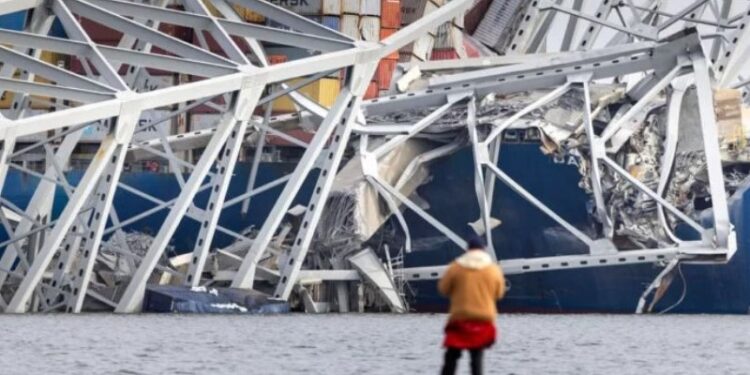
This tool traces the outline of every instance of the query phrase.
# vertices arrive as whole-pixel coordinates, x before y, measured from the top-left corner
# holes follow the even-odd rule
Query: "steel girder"
[[[324,117],[321,129],[330,128],[332,132],[319,131],[310,153],[320,154],[330,135],[335,140],[326,147],[337,157],[321,156],[330,163],[321,175],[320,196],[325,197],[343,155],[363,95],[378,60],[430,30],[432,25],[450,20],[469,6],[470,1],[456,1],[380,43],[361,42],[263,1],[231,2],[254,10],[292,29],[286,30],[244,23],[224,0],[214,3],[223,16],[215,16],[199,1],[185,1],[183,11],[166,7],[169,1],[72,1],[34,2],[4,2],[0,13],[26,10],[33,13],[31,24],[23,31],[0,30],[0,41],[16,48],[1,47],[2,76],[10,77],[17,68],[24,70],[20,78],[0,78],[0,90],[17,93],[15,100],[26,100],[13,107],[30,108],[30,95],[46,96],[68,108],[32,116],[17,110],[2,121],[2,177],[12,163],[15,142],[49,132],[50,136],[34,142],[15,156],[63,140],[64,147],[51,154],[52,166],[42,175],[25,168],[20,169],[44,178],[37,189],[38,200],[21,212],[26,217],[14,227],[4,220],[12,240],[6,241],[1,275],[18,281],[5,312],[22,312],[41,304],[44,311],[63,310],[80,312],[91,281],[91,272],[105,233],[117,235],[117,228],[127,225],[133,218],[120,222],[112,207],[113,196],[120,189],[157,203],[156,211],[169,208],[169,215],[144,257],[133,257],[139,265],[123,295],[110,300],[99,295],[94,297],[121,312],[137,311],[146,284],[168,242],[183,216],[202,222],[191,265],[183,280],[190,285],[199,285],[208,251],[223,207],[235,204],[285,182],[290,196],[297,193],[292,187],[313,165],[264,186],[252,187],[243,197],[225,198],[245,132],[256,129],[278,134],[269,125],[270,111],[262,124],[253,118],[254,109],[287,93],[311,112]],[[142,111],[188,103],[158,122],[179,116],[190,108],[231,93],[231,103],[216,129],[207,133],[208,143],[197,165],[178,158],[164,135],[155,143],[132,142],[133,135],[146,127],[137,123]],[[187,181],[176,173],[183,190],[173,201],[162,201],[118,181],[127,152],[143,150],[166,158],[175,170],[186,166],[193,170]],[[284,82],[295,77],[308,77],[308,83],[345,67],[350,67],[348,83],[338,105],[328,111],[296,92],[300,86],[287,86]],[[83,129],[93,122],[110,129],[82,180],[72,187],[63,173]],[[321,51],[321,54],[275,66],[268,66],[259,40]],[[157,29],[162,22],[207,32],[218,42],[221,53],[188,43]],[[143,86],[148,80],[147,68],[200,76],[203,80],[155,90]],[[281,271],[279,293],[287,296],[295,282],[313,231],[301,236],[306,244],[295,248],[299,260]],[[123,34],[117,47],[99,45],[81,22],[81,18],[113,28]],[[81,60],[82,72],[73,72],[40,60],[41,50],[71,55]],[[63,186],[70,195],[64,211],[54,220],[49,215],[55,185]],[[62,22],[68,38],[51,37],[46,34],[55,18]],[[194,206],[193,199],[199,191],[211,189],[209,202],[203,210]],[[29,254],[33,234],[46,232],[38,254]],[[280,83],[282,88],[262,99],[266,85]],[[252,55],[244,53],[235,36],[251,46]],[[58,258],[52,278],[44,276],[53,260]],[[322,213],[310,204],[312,222]],[[153,45],[172,54],[149,53]],[[34,75],[46,78],[50,83],[33,83]],[[117,73],[123,66],[128,68],[124,77]],[[210,175],[211,183],[204,186],[204,179]]]
[[[251,288],[256,279],[271,280],[276,298],[287,299],[301,277],[335,281],[359,280],[355,271],[302,269],[332,185],[351,139],[358,138],[364,174],[399,220],[409,242],[408,225],[400,212],[399,203],[410,209],[462,248],[464,240],[377,174],[378,160],[408,139],[419,136],[457,104],[468,105],[467,129],[475,163],[475,190],[484,228],[489,228],[495,179],[501,181],[555,220],[593,250],[590,254],[537,259],[506,259],[497,254],[508,274],[527,272],[701,258],[721,262],[730,258],[735,247],[721,174],[711,87],[742,87],[741,71],[747,56],[746,16],[735,16],[727,1],[720,12],[700,0],[668,12],[631,1],[605,2],[593,13],[581,2],[530,2],[512,39],[511,56],[420,65],[467,71],[430,80],[426,89],[370,100],[362,100],[378,60],[433,30],[436,25],[460,16],[472,3],[467,0],[452,1],[378,44],[357,41],[262,0],[212,0],[221,17],[212,14],[200,0],[184,0],[184,10],[167,8],[169,1],[75,0],[46,2],[14,0],[0,4],[0,14],[33,9],[30,25],[23,31],[0,30],[0,50],[0,91],[15,92],[13,109],[0,118],[0,183],[16,158],[39,147],[47,147],[48,164],[30,206],[15,210],[23,217],[14,227],[3,214],[3,225],[8,235],[0,265],[0,287],[13,291],[7,303],[0,295],[0,304],[7,313],[34,310],[80,312],[86,295],[120,312],[137,312],[146,286],[155,269],[175,274],[188,286],[199,286],[216,230],[253,244],[235,272],[225,275],[234,287]],[[601,168],[609,168],[658,202],[663,218],[666,211],[702,232],[703,241],[677,242],[673,248],[618,252],[608,242],[611,226],[595,239],[566,222],[505,173],[498,164],[499,136],[513,123],[574,87],[585,92],[584,125],[591,151],[591,176],[599,221],[608,223],[599,185]],[[663,187],[654,192],[627,173],[608,154],[607,141],[617,138],[623,124],[666,88],[684,89],[686,79],[697,87],[715,221],[714,229],[707,231],[663,198]],[[235,197],[225,196],[246,133],[279,134],[273,124],[305,116],[272,117],[271,102],[287,92],[309,117],[321,121],[310,144],[296,142],[307,149],[293,174],[256,188],[252,177],[246,194]],[[91,289],[93,267],[99,259],[102,240],[130,223],[166,208],[170,212],[145,255],[140,257],[120,249],[138,265],[123,295],[104,296]],[[654,75],[627,115],[598,134],[593,130],[588,86],[598,81],[637,76],[645,72]],[[164,202],[118,180],[128,153],[147,152],[168,160],[182,189],[177,198]],[[170,107],[170,113],[154,123],[169,121],[202,104],[216,105],[216,97],[225,97],[224,113],[216,127],[195,132],[178,131],[146,141],[134,141],[133,136],[147,127],[137,123],[143,111]],[[222,210],[283,183],[284,190],[254,239],[218,226]],[[484,138],[477,130],[476,103],[488,94],[552,88],[550,93],[497,126]],[[290,250],[282,254],[278,272],[259,266],[303,182],[317,168],[317,181]],[[84,128],[94,122],[110,129],[81,181],[71,187],[63,172]],[[157,264],[181,220],[187,217],[202,224],[185,274]],[[308,99],[298,91],[304,84],[346,67],[348,81],[330,110]],[[319,51],[317,55],[269,67],[260,41]],[[115,194],[125,191],[155,203],[154,209],[120,221],[112,204]],[[368,125],[366,117],[429,107],[432,112],[412,125]],[[203,79],[154,90],[148,90],[149,68],[197,76]],[[123,33],[116,47],[96,44],[81,23],[81,17]],[[289,27],[290,31],[243,23],[230,5],[244,6]],[[41,50],[79,56],[84,72],[72,72],[40,60]],[[158,30],[161,22],[190,28],[202,34],[198,46]],[[54,98],[55,111],[31,116],[32,94]],[[435,279],[443,266],[403,270],[406,280]],[[549,35],[557,16],[570,17],[558,52]],[[51,209],[56,184],[71,194],[60,216],[52,218]],[[189,142],[187,149],[206,147],[197,163],[176,157],[176,149]],[[459,141],[418,158],[412,168],[460,147]],[[68,39],[46,35],[54,18],[63,23]],[[194,205],[195,195],[209,189],[209,201],[203,209]],[[709,42],[717,63],[711,65],[701,51]],[[14,145],[31,137],[38,140],[14,153]],[[218,43],[218,52],[206,44],[203,31]],[[370,151],[367,140],[378,137],[386,140]],[[716,37],[700,29],[673,30],[683,27],[712,27]],[[254,116],[255,108],[265,105],[264,117]],[[192,170],[186,181],[179,171],[180,167]],[[287,80],[303,76],[303,83],[287,84]],[[623,10],[633,13],[628,20],[621,19]],[[150,53],[153,46],[169,53]],[[51,83],[33,82],[36,75]]]

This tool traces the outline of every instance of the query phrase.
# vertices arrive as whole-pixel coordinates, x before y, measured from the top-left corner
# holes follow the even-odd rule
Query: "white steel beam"
[[[82,209],[84,203],[92,192],[95,186],[117,146],[114,135],[109,135],[102,143],[98,152],[77,187],[74,194],[60,215],[60,218],[50,233],[46,238],[41,251],[36,255],[32,264],[7,307],[6,312],[21,313],[26,311],[32,294],[37,287],[54,255],[57,253],[59,246],[70,229],[71,225]]]
[[[233,100],[232,110],[224,114],[215,134],[204,151],[198,164],[189,178],[184,189],[183,189],[141,263],[135,273],[123,296],[118,303],[116,312],[121,313],[134,312],[138,310],[145,292],[146,283],[169,240],[175,232],[180,221],[191,204],[201,184],[217,157],[238,122],[247,122],[261,95],[266,82],[262,81],[249,81]]]

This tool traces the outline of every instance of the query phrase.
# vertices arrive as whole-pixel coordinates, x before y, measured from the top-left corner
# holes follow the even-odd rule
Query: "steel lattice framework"
[[[561,269],[664,262],[671,268],[679,261],[727,262],[736,249],[723,180],[712,92],[714,87],[745,87],[741,75],[750,47],[748,36],[750,12],[729,1],[679,2],[678,11],[664,12],[657,2],[644,7],[633,1],[605,1],[591,14],[576,0],[569,8],[561,1],[528,1],[522,23],[515,26],[506,56],[417,64],[424,72],[444,70],[460,71],[430,79],[426,88],[366,101],[362,99],[379,60],[463,13],[474,3],[470,0],[454,0],[379,43],[358,41],[262,0],[211,0],[220,15],[214,15],[201,0],[179,0],[180,8],[169,7],[171,1],[77,0],[8,0],[0,3],[0,14],[33,9],[25,31],[0,30],[0,92],[15,92],[12,107],[0,117],[0,186],[12,167],[41,179],[28,206],[19,208],[3,197],[0,218],[9,239],[1,244],[0,289],[10,290],[10,300],[0,299],[4,312],[57,311],[80,312],[87,296],[123,313],[139,311],[145,289],[178,226],[186,217],[201,224],[187,273],[161,269],[180,277],[186,286],[199,286],[216,231],[248,244],[249,250],[230,277],[232,288],[253,288],[256,279],[274,283],[273,297],[288,299],[302,276],[333,282],[361,280],[362,274],[352,269],[319,270],[302,268],[338,170],[355,139],[363,174],[394,214],[409,240],[409,228],[400,211],[402,206],[415,212],[457,245],[465,248],[465,241],[379,175],[379,160],[407,140],[418,136],[456,106],[467,106],[466,129],[474,155],[475,191],[484,227],[491,228],[490,208],[496,180],[507,185],[590,247],[590,254],[526,259],[506,259],[496,253],[507,274]],[[598,221],[604,226],[595,239],[564,220],[504,172],[498,158],[501,133],[524,116],[574,89],[584,91],[583,126],[590,150],[590,176]],[[669,90],[669,130],[679,131],[682,94],[691,86],[697,93],[714,222],[707,229],[622,168],[610,155],[613,142],[626,136],[628,125],[659,93]],[[612,242],[613,225],[603,198],[602,169],[617,174],[658,203],[661,212],[695,229],[703,238],[659,249],[619,251]],[[285,136],[274,124],[303,117],[318,123],[310,144],[289,139],[306,149],[292,174],[258,187],[252,178],[246,194],[228,198],[227,191],[246,134]],[[123,238],[121,252],[139,264],[125,290],[115,296],[102,296],[89,289],[103,239],[123,235],[118,229],[164,208],[170,211],[143,257],[130,253]],[[128,153],[146,152],[168,159],[182,190],[177,197],[166,202],[124,183],[120,177]],[[247,205],[251,197],[283,184],[283,190],[261,228],[252,238],[219,225],[221,211],[236,204]],[[290,250],[277,271],[260,265],[305,179],[314,176],[315,186]],[[598,133],[594,130],[590,88],[593,82],[633,80],[627,95],[635,100],[629,110]],[[504,94],[549,88],[550,92],[485,132],[478,131],[477,103],[488,94]],[[215,106],[223,113],[214,128],[188,133],[177,132],[151,140],[135,140],[136,133],[202,105]],[[110,129],[79,182],[71,184],[63,173],[85,127],[95,122]],[[347,79],[333,106],[325,108],[300,93],[300,87],[344,68]],[[122,221],[113,207],[113,196],[122,189],[156,203],[154,209]],[[315,55],[276,65],[267,64],[263,41],[316,51]],[[204,39],[192,45],[159,30],[160,24],[171,24],[203,31],[217,42],[222,52],[212,52]],[[366,119],[417,109],[430,109],[430,113],[411,125],[372,125]],[[83,18],[123,33],[116,47],[95,43],[82,25]],[[148,69],[198,76],[202,79],[151,90]],[[80,57],[85,74],[78,74],[41,60],[42,50]],[[231,6],[241,5],[288,27],[284,29],[245,23]],[[270,102],[288,93],[303,110],[301,115],[271,116]],[[46,170],[41,174],[13,162],[29,151],[44,148]],[[176,156],[172,146],[193,141],[205,148],[195,164]],[[406,281],[439,278],[443,266],[402,270]],[[179,108],[147,124],[138,124],[145,110],[175,106]],[[34,95],[53,101],[55,110],[37,115],[30,110]],[[61,186],[69,197],[60,214],[53,216],[54,190]],[[54,20],[61,21],[68,39],[47,36]],[[566,28],[557,48],[549,35],[558,22]],[[210,191],[207,204],[201,209],[193,203],[198,192]],[[16,142],[42,134],[41,140],[19,149]],[[667,181],[673,167],[669,164],[660,178]],[[492,247],[491,231],[486,231],[487,243]],[[179,171],[190,170],[186,179]]]

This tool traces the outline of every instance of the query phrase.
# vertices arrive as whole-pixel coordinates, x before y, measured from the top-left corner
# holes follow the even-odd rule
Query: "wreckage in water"
[[[511,279],[506,308],[525,311],[619,311],[747,312],[750,300],[744,227],[747,162],[743,96],[747,10],[727,1],[719,8],[712,2],[605,2],[601,4],[494,1],[472,35],[460,35],[487,56],[451,61],[418,62],[416,58],[399,66],[387,95],[365,100],[379,62],[411,43],[410,57],[422,55],[436,25],[460,19],[473,1],[452,0],[381,41],[359,40],[260,0],[156,2],[99,0],[53,1],[50,6],[19,0],[0,5],[2,14],[24,14],[23,30],[0,30],[1,75],[0,88],[13,98],[2,119],[2,222],[5,233],[0,261],[0,306],[5,312],[48,311],[269,311],[287,304],[313,312],[363,310],[366,304],[398,311],[444,307],[433,286],[447,263],[464,249],[467,233],[481,234]],[[311,99],[303,87],[341,73],[342,91],[327,106]],[[265,52],[281,44],[300,50],[293,60],[270,66]],[[201,107],[216,122],[197,130],[185,126],[185,118]],[[122,171],[144,161],[168,163],[170,173]],[[262,27],[245,22],[239,15],[251,10],[277,22]],[[292,145],[269,160],[264,148],[274,137]],[[288,95],[298,112],[274,115],[274,105]],[[94,32],[103,28],[116,30],[114,46],[95,40]],[[80,171],[69,171],[85,148],[96,152]],[[43,51],[72,56],[54,65],[45,60]],[[171,71],[179,78],[165,83],[155,71]],[[48,36],[59,19],[65,37]],[[101,132],[101,140],[86,139],[91,128]]]

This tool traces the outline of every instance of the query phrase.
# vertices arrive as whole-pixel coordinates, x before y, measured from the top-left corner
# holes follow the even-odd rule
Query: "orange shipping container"
[[[401,7],[400,0],[381,0],[381,28],[391,28],[396,29],[401,26]]]
[[[386,60],[384,59],[379,62],[377,70],[377,76],[378,88],[381,90],[387,90],[390,86],[391,80],[397,64],[399,62],[396,60]]]
[[[271,65],[279,64],[287,62],[288,60],[287,56],[282,54],[272,54],[267,56],[268,63]]]
[[[369,85],[364,96],[364,100],[377,98],[379,93],[377,84],[375,81],[371,81]]]
[[[381,28],[380,31],[380,40],[382,40],[388,37],[398,31],[398,29],[386,28]],[[399,58],[398,50],[397,50],[385,57],[385,59],[394,60],[398,60]]]

